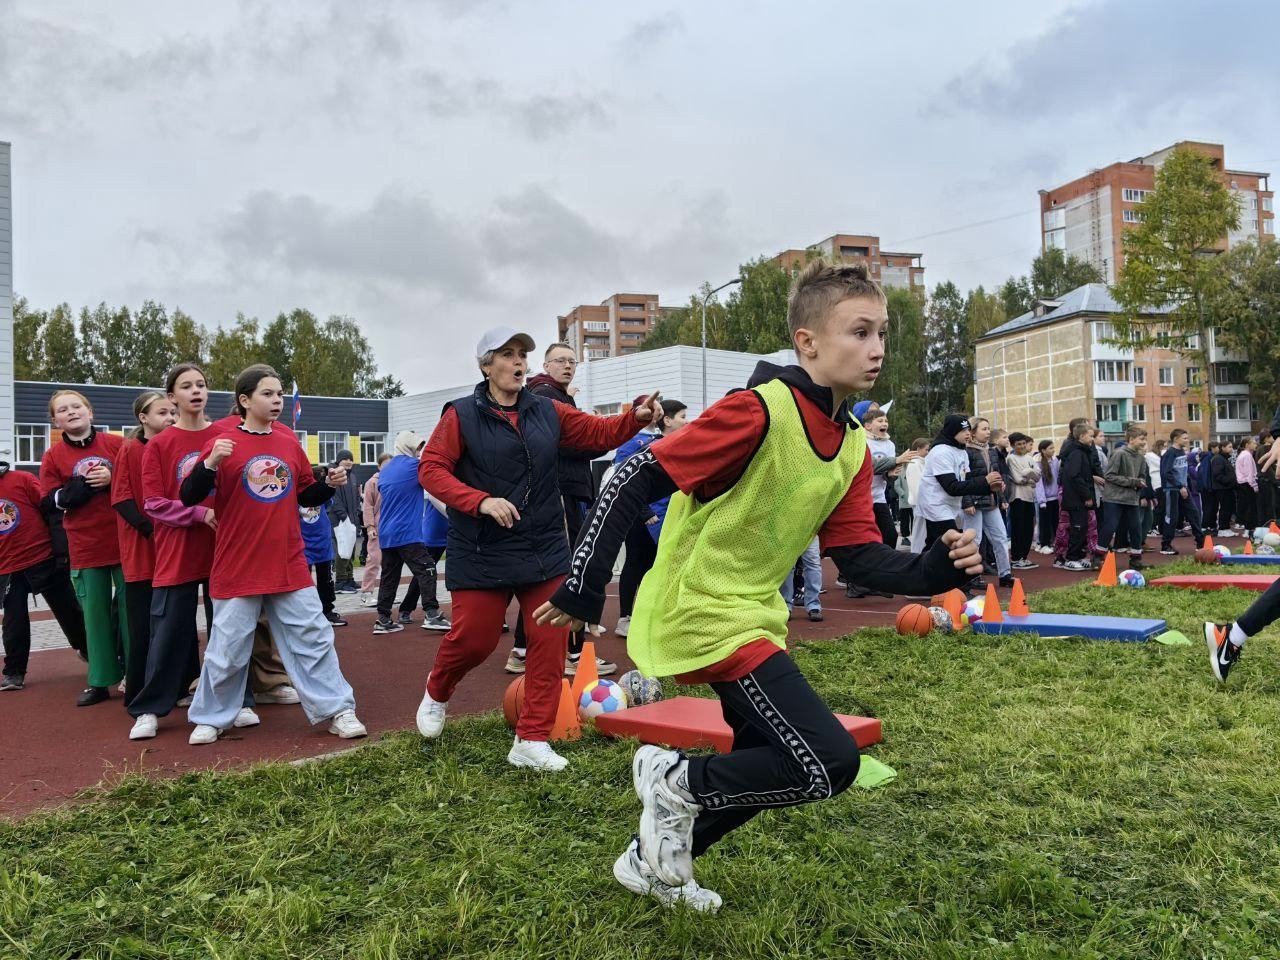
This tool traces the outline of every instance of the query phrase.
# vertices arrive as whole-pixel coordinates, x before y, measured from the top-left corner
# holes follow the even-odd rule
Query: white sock
[[[1229,641],[1236,647],[1242,647],[1248,637],[1237,623],[1233,622],[1228,637]]]
[[[519,647],[513,647],[513,652],[517,658],[524,659],[527,654],[527,649]]]

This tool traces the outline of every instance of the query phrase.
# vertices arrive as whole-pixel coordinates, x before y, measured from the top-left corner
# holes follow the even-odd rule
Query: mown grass
[[[869,957],[912,958],[1272,957],[1280,953],[1280,775],[1273,746],[1280,721],[1280,661],[1266,635],[1252,643],[1226,689],[1211,683],[1198,630],[1203,617],[1228,619],[1257,595],[1240,592],[1104,591],[1083,585],[1034,596],[1033,608],[1162,615],[1194,641],[1190,648],[957,635],[905,639],[881,629],[796,651],[803,669],[837,709],[873,713],[885,721],[886,741],[874,754],[899,769],[899,780],[875,792],[854,790],[829,803],[764,814],[699,861],[699,879],[724,895],[726,907],[716,918],[666,911],[617,887],[608,871],[639,813],[629,786],[630,746],[592,737],[565,748],[573,764],[567,776],[543,777],[515,771],[503,762],[508,733],[497,715],[458,721],[426,749],[406,733],[328,762],[156,781],[135,778],[74,809],[0,825],[0,955],[18,957],[240,958],[581,957]]]

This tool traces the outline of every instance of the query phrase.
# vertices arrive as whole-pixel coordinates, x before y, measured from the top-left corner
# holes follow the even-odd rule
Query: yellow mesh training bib
[[[786,383],[776,379],[754,390],[764,403],[768,421],[765,437],[741,478],[727,491],[705,504],[679,492],[671,497],[654,563],[638,591],[628,637],[628,651],[638,668],[650,676],[666,676],[694,671],[723,660],[741,646],[763,637],[785,650],[788,611],[779,589],[820,527],[843,498],[862,463],[867,445],[864,431],[847,427],[839,450],[831,460],[824,460],[811,445],[795,398]]]

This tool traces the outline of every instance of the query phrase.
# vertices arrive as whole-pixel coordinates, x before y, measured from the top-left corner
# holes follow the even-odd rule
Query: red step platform
[[[1230,587],[1261,592],[1265,592],[1278,578],[1274,575],[1177,575],[1164,577],[1150,581],[1152,586],[1165,586],[1204,590],[1216,590]]]
[[[720,703],[717,699],[679,697],[598,716],[595,720],[596,729],[611,737],[634,737],[644,743],[687,749],[710,747],[721,753],[727,753],[732,747],[732,731],[723,718]],[[860,749],[880,742],[882,738],[881,722],[877,719],[836,714],[837,718],[854,739]]]

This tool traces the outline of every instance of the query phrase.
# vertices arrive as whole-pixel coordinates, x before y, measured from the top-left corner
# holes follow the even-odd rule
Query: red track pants
[[[519,602],[527,645],[524,704],[516,732],[522,740],[547,741],[553,726],[561,692],[568,637],[567,628],[537,625],[532,618],[533,613],[561,584],[563,576],[542,582],[515,588],[481,589],[459,589],[451,592],[452,627],[444,636],[428,679],[427,691],[435,701],[448,702],[458,684],[470,670],[484,662],[497,647],[506,610],[513,593]]]

